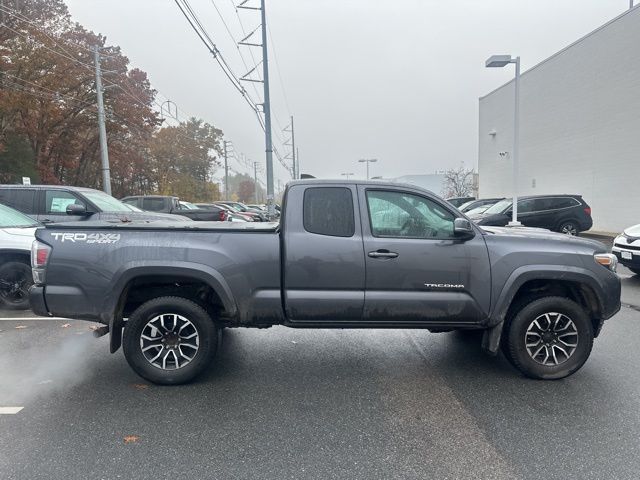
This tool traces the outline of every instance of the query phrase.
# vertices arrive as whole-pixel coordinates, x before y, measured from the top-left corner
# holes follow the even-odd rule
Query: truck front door
[[[320,186],[295,185],[287,193],[285,213],[282,223],[283,239],[282,252],[284,279],[284,302],[287,318],[292,323],[351,321],[361,321],[364,302],[365,269],[360,217],[357,209],[357,191],[355,186],[340,184],[324,184]]]
[[[423,192],[391,187],[359,186],[359,194],[363,233],[366,273],[365,306],[363,316],[365,322],[390,322],[407,325],[421,323],[437,325],[478,323],[485,318],[490,306],[490,270],[487,246],[479,232],[474,238],[463,240],[454,235],[455,212],[442,201]]]

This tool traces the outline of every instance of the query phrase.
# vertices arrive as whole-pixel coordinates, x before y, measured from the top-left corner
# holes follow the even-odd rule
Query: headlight
[[[617,268],[618,262],[617,257],[612,254],[604,253],[602,254],[594,254],[594,258],[597,263],[606,267],[613,272],[615,272]]]

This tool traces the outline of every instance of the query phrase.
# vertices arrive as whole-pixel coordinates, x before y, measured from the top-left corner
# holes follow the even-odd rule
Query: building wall
[[[519,194],[538,194],[571,193],[581,194],[592,207],[594,223],[593,231],[617,232],[628,226],[640,223],[640,5],[636,7],[521,75],[521,115],[519,177],[518,186]],[[479,192],[481,197],[512,196],[512,168],[510,153],[513,141],[514,86],[512,81],[480,99],[479,138]],[[502,157],[499,152],[510,152]],[[488,133],[493,130],[497,133],[493,136]]]

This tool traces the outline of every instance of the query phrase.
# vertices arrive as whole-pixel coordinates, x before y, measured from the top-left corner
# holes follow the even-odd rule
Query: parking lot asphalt
[[[0,320],[0,408],[23,407],[15,414],[0,414],[0,479],[209,478],[213,479],[424,478],[453,479],[476,478],[559,478],[637,479],[640,475],[640,387],[636,371],[640,361],[640,310],[640,280],[622,272],[624,308],[604,328],[586,365],[571,378],[552,382],[528,380],[516,372],[501,355],[494,358],[481,354],[478,335],[432,334],[426,331],[374,330],[296,330],[279,327],[263,330],[227,330],[214,367],[194,384],[175,387],[157,387],[134,375],[121,353],[108,354],[107,337],[94,339],[89,322],[58,320]]]

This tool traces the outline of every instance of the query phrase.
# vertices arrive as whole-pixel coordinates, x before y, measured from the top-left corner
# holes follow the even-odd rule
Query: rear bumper
[[[44,286],[35,285],[30,288],[29,297],[30,305],[32,310],[36,315],[43,316],[49,316],[51,315],[48,310],[46,304],[44,294]]]

